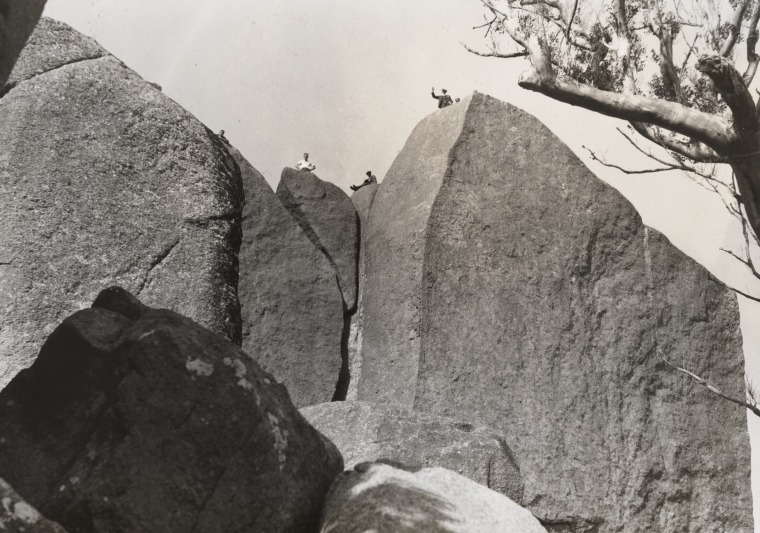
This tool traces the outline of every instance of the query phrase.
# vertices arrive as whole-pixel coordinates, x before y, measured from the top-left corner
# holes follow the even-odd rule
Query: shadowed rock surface
[[[688,367],[737,397],[743,396],[743,362],[736,297],[660,234],[644,226],[634,209],[619,193],[596,178],[568,148],[534,117],[485,95],[476,94],[421,121],[383,181],[370,214],[365,263],[363,361],[358,398],[466,419],[498,431],[514,454],[525,483],[524,504],[558,531],[752,532],[752,506],[749,481],[750,453],[744,410],[716,398],[663,364],[661,355]]]
[[[64,317],[88,305],[99,291],[113,284],[124,286],[149,304],[173,309],[240,343],[240,314],[236,291],[242,193],[239,171],[222,142],[195,118],[94,43],[64,25],[43,19],[21,56],[15,74],[22,80],[0,100],[0,280],[0,388],[35,359],[44,339]]]
[[[357,213],[349,197],[336,185],[319,179],[314,173],[284,168],[276,191],[279,198],[310,239],[326,256],[334,267],[347,312],[354,312],[356,305],[357,271],[357,259],[359,242]]]
[[[503,441],[484,428],[475,427],[468,423],[447,418],[386,408],[363,402],[344,401],[328,403],[301,409],[301,413],[309,423],[333,442],[341,452],[346,468],[352,468],[359,463],[385,459],[420,468],[435,466],[447,468],[505,495],[518,502],[522,499],[521,475]]]
[[[39,512],[20,497],[7,482],[0,478],[0,531],[12,533],[67,533],[60,525],[46,519]]]
[[[326,533],[359,533],[371,531],[378,533],[415,533],[419,532],[442,533],[547,533],[532,514],[505,496],[476,483],[454,472],[441,468],[426,468],[419,470],[379,463],[364,463],[340,475],[333,484],[323,510],[321,532]]]
[[[348,356],[350,380],[347,396],[349,400],[356,399],[357,393],[357,387],[360,380],[361,370],[361,356],[363,325],[362,291],[365,283],[364,254],[366,230],[369,215],[379,184],[375,183],[364,186],[352,194],[351,199],[359,218],[360,238],[358,264],[357,309],[351,320],[348,344]]]
[[[243,237],[240,252],[240,278],[238,289],[243,320],[243,350],[250,354],[266,371],[271,373],[286,386],[296,406],[300,407],[331,401],[335,394],[342,365],[342,338],[344,326],[343,304],[334,269],[326,257],[310,240],[279,199],[261,174],[235,149],[230,148],[241,170],[246,199],[243,211]]]
[[[21,372],[0,394],[0,427],[4,428],[0,449],[0,475],[41,512],[73,532],[121,531],[204,532],[254,531],[314,531],[329,484],[344,465],[336,448],[305,421],[290,402],[287,392],[242,351],[218,335],[171,311],[146,308],[122,289],[112,288],[100,294],[93,308],[80,311],[64,321],[48,339],[33,366]]]
[[[18,57],[41,16],[46,0],[0,0],[0,93],[1,93]]]

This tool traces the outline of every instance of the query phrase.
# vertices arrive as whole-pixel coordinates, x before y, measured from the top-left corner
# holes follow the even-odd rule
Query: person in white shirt
[[[308,171],[312,171],[316,169],[316,167],[313,163],[309,162],[309,154],[304,152],[304,159],[298,161],[296,165],[296,169],[301,170]]]

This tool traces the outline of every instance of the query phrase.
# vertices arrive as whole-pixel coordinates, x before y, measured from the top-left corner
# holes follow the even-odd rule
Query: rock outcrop
[[[314,531],[328,487],[344,466],[336,447],[304,421],[291,402],[285,388],[260,369],[245,353],[222,337],[173,312],[146,308],[122,289],[112,288],[100,293],[92,308],[83,310],[66,319],[47,340],[34,365],[20,373],[0,394],[0,475],[42,513],[72,531],[160,531],[165,532]]]
[[[0,94],[8,78],[20,53],[41,16],[46,0],[0,0]]]
[[[468,423],[447,418],[385,408],[364,402],[345,401],[328,403],[301,409],[301,413],[307,421],[336,445],[344,458],[345,468],[353,468],[356,464],[384,459],[415,467],[444,467],[518,501],[522,500],[522,485],[520,473],[513,461],[510,452],[502,440],[486,429],[475,427]]]
[[[240,221],[243,195],[239,172],[223,143],[194,117],[93,42],[61,24],[43,18],[23,52],[12,75],[13,88],[0,99],[0,265],[0,388],[34,360],[45,338],[64,317],[88,305],[99,291],[115,283],[138,295],[144,302],[178,311],[235,342],[240,342],[240,314],[237,296],[237,256],[240,240]]]
[[[363,324],[362,292],[365,284],[364,254],[366,230],[369,215],[379,184],[374,183],[362,187],[351,195],[351,199],[359,218],[360,239],[358,265],[357,308],[351,319],[348,341],[348,364],[350,380],[346,399],[351,400],[356,399],[358,382],[360,382],[361,366],[361,355]]]
[[[334,398],[343,364],[343,340],[344,320],[343,303],[334,268],[322,252],[317,248],[283,205],[262,175],[235,149],[230,148],[241,170],[246,199],[243,210],[243,236],[240,252],[240,274],[238,290],[243,320],[243,350],[250,354],[258,363],[286,386],[296,406],[301,407],[329,401]]]
[[[380,463],[364,463],[356,466],[354,471],[345,472],[337,478],[331,489],[323,512],[321,533],[358,533],[372,531],[379,533],[472,533],[547,533],[533,514],[505,496],[476,483],[454,472],[441,468],[408,469],[400,465],[393,466]]]
[[[523,504],[544,520],[568,531],[752,531],[752,507],[749,480],[749,446],[744,410],[716,398],[662,363],[666,357],[710,378],[734,396],[743,396],[743,363],[736,297],[660,234],[644,226],[634,209],[618,192],[597,179],[568,148],[534,117],[485,95],[477,94],[432,115],[417,127],[380,186],[370,214],[365,261],[367,283],[363,291],[364,325],[359,399],[462,418],[498,431],[513,452],[525,484]]]
[[[334,268],[347,312],[354,312],[356,305],[357,271],[357,256],[359,245],[358,220],[356,211],[349,197],[336,185],[319,179],[314,173],[285,168],[282,173],[276,194],[317,248],[323,252]]]
[[[39,512],[20,497],[6,481],[0,479],[0,532],[19,533],[67,533],[60,525],[46,519]]]

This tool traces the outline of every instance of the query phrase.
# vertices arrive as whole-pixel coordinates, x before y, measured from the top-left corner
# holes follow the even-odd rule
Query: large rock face
[[[331,401],[335,395],[343,363],[343,342],[344,318],[342,297],[333,267],[322,251],[317,248],[283,205],[262,175],[235,149],[230,148],[241,170],[246,199],[243,211],[243,238],[240,250],[240,278],[238,290],[243,320],[243,347],[266,371],[271,373],[286,386],[295,404],[300,407]]]
[[[129,289],[147,303],[176,310],[232,340],[240,342],[240,317],[236,289],[242,189],[238,169],[218,138],[182,108],[88,40],[60,24],[43,19],[18,63],[19,71],[32,73],[0,99],[0,252],[0,388],[34,359],[46,335],[66,316],[88,304],[101,289],[116,283]],[[49,63],[59,55],[80,60]],[[66,36],[61,48],[55,43],[58,34]],[[34,65],[53,69],[41,72]]]
[[[362,301],[362,293],[365,283],[364,254],[366,231],[369,215],[379,184],[373,183],[362,187],[351,195],[351,199],[359,218],[360,239],[358,263],[358,279],[357,308],[355,313],[351,316],[351,320],[348,341],[348,361],[350,380],[346,399],[351,400],[356,399],[361,373],[361,356],[364,315]]]
[[[67,533],[60,525],[46,519],[39,512],[20,497],[7,482],[0,478],[0,532],[19,533]]]
[[[305,421],[292,404],[285,388],[260,369],[246,354],[220,336],[171,311],[146,308],[119,288],[103,291],[92,307],[67,318],[49,337],[33,366],[21,372],[0,394],[0,475],[34,506],[72,532],[118,531],[207,532],[250,531],[314,531],[330,483],[344,465],[336,448]]]
[[[47,0],[0,0],[0,91],[1,93],[18,57],[39,19]]]
[[[410,469],[379,463],[364,463],[356,466],[354,471],[345,472],[338,477],[332,487],[324,508],[321,529],[322,533],[361,533],[365,532],[390,533],[415,533],[419,532],[440,533],[547,533],[535,516],[505,496],[478,484],[454,472],[441,468]]]
[[[524,504],[540,517],[570,531],[753,531],[749,478],[749,445],[744,411],[718,399],[665,366],[662,356],[683,364],[739,397],[743,396],[743,362],[735,296],[658,233],[645,227],[632,207],[619,193],[595,178],[567,147],[532,116],[479,93],[426,119],[417,127],[380,187],[370,215],[365,264],[363,364],[358,398],[459,417],[500,430],[513,454],[525,481]]]
[[[347,312],[353,312],[356,306],[357,272],[357,255],[359,246],[358,223],[357,213],[349,197],[336,185],[319,179],[314,173],[284,168],[277,190],[277,195],[318,249],[322,251],[334,267]]]
[[[301,413],[315,428],[330,439],[340,449],[346,468],[351,468],[360,463],[385,459],[417,467],[439,466],[449,469],[518,501],[522,500],[522,485],[520,473],[513,461],[510,452],[502,440],[486,429],[475,427],[469,423],[447,418],[383,407],[364,402],[343,401],[327,403],[302,409]]]

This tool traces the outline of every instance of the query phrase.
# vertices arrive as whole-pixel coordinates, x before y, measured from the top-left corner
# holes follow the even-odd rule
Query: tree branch
[[[758,32],[758,23],[760,20],[760,0],[755,4],[751,18],[747,38],[747,57],[748,65],[743,76],[743,81],[748,88],[751,83],[757,71],[758,65],[760,58],[756,52],[756,46],[760,35]]]
[[[485,52],[481,52],[471,48],[463,42],[459,42],[468,52],[478,56],[485,57],[490,57],[506,59],[510,58],[523,57],[528,57],[528,52],[524,50],[506,54],[493,51]]]
[[[609,162],[599,157],[590,149],[586,145],[581,146],[588,152],[592,160],[596,161],[603,165],[603,166],[616,169],[628,175],[647,174],[678,170],[683,171],[694,171],[691,167],[680,165],[676,165],[666,164],[662,167],[639,170],[628,169],[618,165]]]
[[[660,355],[663,362],[670,367],[688,376],[698,384],[705,387],[711,392],[719,397],[749,410],[758,417],[760,417],[760,408],[746,401],[730,396],[708,381],[700,376],[682,367],[676,365],[667,360],[664,356]]]
[[[720,56],[727,58],[731,54],[740,34],[742,21],[746,10],[750,3],[750,0],[743,0],[741,4],[736,9],[729,23],[730,27],[729,34],[720,51]]]
[[[560,80],[542,73],[543,66],[537,67],[533,59],[534,51],[528,49],[534,69],[524,73],[518,83],[523,88],[544,94],[554,99],[613,117],[634,122],[641,122],[662,127],[694,139],[716,150],[727,150],[731,148],[735,140],[726,123],[719,117],[690,108],[677,103],[633,94],[625,94],[603,91],[587,85],[568,80]]]
[[[760,129],[755,104],[741,76],[727,59],[716,55],[703,55],[696,64],[696,69],[710,78],[728,107],[732,112],[734,127],[737,133],[742,140],[756,141],[754,134]]]
[[[639,122],[629,122],[636,132],[648,140],[668,150],[690,159],[698,163],[721,163],[725,162],[725,158],[709,147],[702,143],[692,140],[685,142],[679,140],[672,136],[664,136],[653,126]]]

